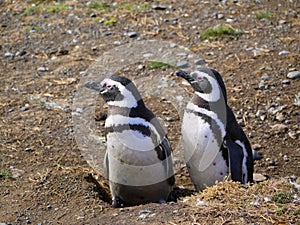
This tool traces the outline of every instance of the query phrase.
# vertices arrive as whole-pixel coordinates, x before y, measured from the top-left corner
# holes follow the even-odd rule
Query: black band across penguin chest
[[[157,154],[157,156],[160,160],[164,160],[171,155],[171,150],[166,150],[163,143],[166,135],[164,131],[159,122],[152,112],[145,107],[143,102],[139,100],[137,108],[113,107],[112,106],[109,112],[109,115],[117,115],[125,117],[129,119],[132,119],[133,123],[119,124],[112,125],[105,128],[105,131],[107,135],[110,133],[121,133],[125,131],[135,131],[140,133],[146,138],[151,138],[152,142],[155,147],[154,148]],[[136,120],[143,120],[145,123],[133,122]]]

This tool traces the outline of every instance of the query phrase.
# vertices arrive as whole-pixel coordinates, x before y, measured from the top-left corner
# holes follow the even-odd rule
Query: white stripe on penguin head
[[[133,108],[137,107],[138,103],[136,102],[138,101],[134,96],[131,91],[130,91],[123,85],[121,83],[108,78],[105,78],[101,83],[101,85],[104,85],[106,82],[106,85],[114,85],[119,89],[120,93],[124,98],[123,99],[118,101],[116,100],[107,102],[108,105],[122,107]]]
[[[195,93],[201,98],[208,102],[216,102],[220,99],[220,95],[221,93],[219,85],[216,79],[213,78],[213,77],[206,73],[199,71],[197,71],[193,72],[200,76],[207,78],[212,88],[211,93],[201,93],[196,91]]]

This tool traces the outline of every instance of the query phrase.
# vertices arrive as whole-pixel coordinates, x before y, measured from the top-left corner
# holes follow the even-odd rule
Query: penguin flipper
[[[244,155],[242,147],[235,143],[230,139],[227,139],[226,141],[226,145],[228,150],[229,156],[229,164],[231,175],[232,180],[234,181],[238,181],[242,183],[243,183],[243,161]]]
[[[103,166],[104,168],[104,175],[108,180],[109,178],[109,165],[108,152],[106,152],[104,158]]]
[[[173,186],[175,184],[175,180],[173,168],[172,155],[172,151],[168,140],[166,136],[156,149],[158,156],[160,160],[164,160],[164,164],[166,173],[168,178],[167,180],[169,184],[169,185]]]

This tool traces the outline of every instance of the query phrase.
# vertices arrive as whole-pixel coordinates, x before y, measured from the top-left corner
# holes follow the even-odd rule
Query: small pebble
[[[276,164],[274,159],[271,159],[269,163],[270,166],[275,166]]]
[[[16,54],[16,56],[22,56],[26,54],[26,51],[24,50],[20,51],[19,50]]]
[[[172,117],[166,117],[166,119],[165,117],[166,121],[171,122],[173,121]]]
[[[236,19],[228,18],[226,20],[227,23],[232,23],[238,21]]]
[[[281,121],[279,122],[283,122],[285,119],[284,115],[282,114],[284,113],[277,113],[276,116],[276,120]]]
[[[34,150],[31,148],[26,148],[25,151],[28,152],[32,152]]]
[[[21,111],[25,111],[29,110],[29,104],[24,104],[26,105],[22,107],[21,110]]]
[[[119,41],[114,41],[113,44],[116,45],[121,45],[121,42]]]
[[[103,33],[103,36],[107,36],[112,35],[112,32],[108,31],[107,31]]]
[[[153,211],[146,209],[144,210],[140,210],[139,213],[140,215],[143,214],[151,213]]]
[[[152,9],[157,10],[163,10],[167,9],[167,7],[163,5],[154,5],[153,4]]]
[[[289,51],[283,50],[284,51],[280,51],[279,54],[280,55],[285,55],[291,53]]]
[[[216,18],[219,19],[223,19],[224,18],[224,14],[220,13],[221,14],[217,14]]]
[[[287,77],[291,79],[295,79],[300,78],[300,71],[291,71],[293,72],[289,72],[287,75]]]
[[[88,72],[87,74],[87,71],[81,71],[80,70],[79,75],[83,76],[87,76]]]
[[[264,76],[263,74],[261,78],[264,80],[269,80],[270,77],[266,74],[264,74]]]
[[[178,62],[176,66],[179,68],[184,68],[189,66],[189,63],[186,61],[182,61]]]
[[[284,154],[283,159],[285,162],[289,161],[289,159],[287,155],[285,155]]]
[[[294,131],[289,131],[288,133],[289,137],[293,139],[297,139],[298,136],[296,132]]]
[[[253,180],[256,182],[261,182],[267,180],[267,177],[261,174],[255,173],[253,175]]]
[[[127,35],[125,36],[129,36],[127,37],[131,38],[137,37],[138,34],[135,32],[129,32],[125,34]]]
[[[15,55],[12,53],[8,52],[3,55],[6,57],[13,57]]]
[[[40,72],[44,72],[48,71],[48,68],[44,67],[39,67],[37,70]]]
[[[283,81],[282,79],[282,84],[286,84],[286,85],[290,84],[290,80],[284,79]]]
[[[255,115],[258,117],[259,116],[264,115],[267,113],[263,110],[258,109]]]

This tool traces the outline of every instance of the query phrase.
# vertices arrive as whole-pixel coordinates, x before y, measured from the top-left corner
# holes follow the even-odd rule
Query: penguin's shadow
[[[103,181],[102,186],[99,182],[90,172],[87,176],[85,176],[86,181],[93,184],[93,191],[96,192],[98,197],[103,201],[110,204],[112,203],[111,196],[109,190],[108,182],[104,182]]]
[[[197,193],[195,190],[193,190],[186,188],[177,186],[175,187],[174,187],[172,192],[171,193],[169,201],[172,201],[177,202],[178,199],[183,198],[187,196],[190,196]]]

